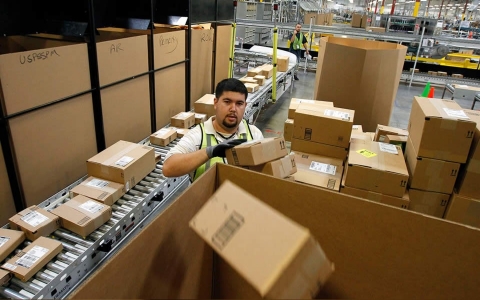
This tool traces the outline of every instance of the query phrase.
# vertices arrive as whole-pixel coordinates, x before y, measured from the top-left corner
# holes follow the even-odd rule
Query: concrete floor
[[[284,123],[287,118],[290,98],[314,99],[313,97],[315,82],[315,73],[311,72],[299,72],[298,76],[300,80],[295,83],[291,94],[289,88],[275,104],[270,103],[263,108],[255,124],[261,130],[265,137],[273,137],[283,135]],[[422,93],[424,86],[417,86],[413,85],[409,88],[403,81],[399,86],[392,114],[390,118],[390,123],[386,125],[404,129],[407,129],[413,98],[413,97]],[[454,99],[463,108],[470,109],[473,100]],[[441,98],[444,87],[439,86],[435,88],[435,98]],[[447,91],[444,98],[450,98],[451,94]]]

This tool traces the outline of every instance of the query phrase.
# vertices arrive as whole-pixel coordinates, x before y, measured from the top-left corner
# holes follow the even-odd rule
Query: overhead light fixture
[[[353,4],[353,0],[349,0],[350,3]]]

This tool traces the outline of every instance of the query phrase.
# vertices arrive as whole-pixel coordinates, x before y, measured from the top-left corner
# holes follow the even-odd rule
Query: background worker
[[[249,125],[247,121],[243,119],[245,111],[248,92],[244,84],[236,78],[225,79],[218,83],[215,92],[214,106],[216,114],[206,121],[191,129],[166,155],[163,165],[163,175],[167,177],[176,177],[189,174],[192,181],[196,180],[200,176],[210,167],[217,163],[226,163],[225,154],[225,150],[229,149],[244,142],[251,140],[264,139],[261,132],[255,125]]]
[[[299,80],[298,75],[297,77],[301,53],[301,45],[302,47],[302,44],[306,51],[306,54],[309,55],[307,40],[306,38],[301,32],[302,25],[299,23],[297,23],[294,31],[289,36],[290,44],[289,48],[289,52],[293,53],[296,55],[297,59],[296,64],[294,70],[294,78],[295,80]]]

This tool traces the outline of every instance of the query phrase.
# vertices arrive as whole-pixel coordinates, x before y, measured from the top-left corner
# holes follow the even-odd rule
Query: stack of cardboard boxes
[[[410,175],[409,183],[410,193],[410,209],[419,212],[442,218],[453,190],[461,165],[466,162],[472,142],[476,126],[476,123],[472,121],[455,101],[442,99],[431,99],[419,97],[415,97],[413,103],[408,127],[409,135],[406,147],[405,157]]]

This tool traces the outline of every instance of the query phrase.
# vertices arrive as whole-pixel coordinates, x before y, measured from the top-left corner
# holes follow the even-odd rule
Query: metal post
[[[438,17],[439,20],[441,15],[441,14],[444,2],[444,0],[442,0],[442,2],[440,6]]]
[[[385,0],[382,0],[382,2],[380,10],[380,14],[383,14],[384,12],[384,8]]]
[[[233,1],[234,11],[234,20],[232,24],[231,42],[230,47],[229,67],[229,78],[233,78],[234,54],[235,45],[236,31],[236,23],[237,5],[237,1]]]
[[[309,34],[310,40],[310,49],[311,51],[312,37],[312,25],[313,21],[312,19],[314,18],[310,18]],[[308,55],[304,56],[306,57],[305,62],[304,73],[306,73],[307,66],[308,62]]]
[[[465,19],[465,14],[467,9],[468,1],[469,0],[466,0],[464,8],[462,15],[462,20],[460,21],[464,21]]]
[[[277,84],[277,54],[277,48],[278,34],[278,30],[276,24],[276,17],[274,21],[273,36],[273,66],[272,87],[272,102],[275,103],[277,99],[276,100]],[[273,10],[275,14],[277,13],[278,9],[278,3],[274,1],[273,6]],[[297,13],[298,11],[298,6],[297,8]]]
[[[422,29],[422,33],[420,39],[419,45],[417,51],[416,57],[412,71],[412,72],[410,80],[409,86],[410,88],[413,80],[413,77],[416,66],[418,59],[418,58],[422,44],[425,30],[426,26],[423,26]]]
[[[413,16],[416,17],[418,16],[418,14],[420,7],[420,0],[416,0],[414,5]]]
[[[393,15],[395,10],[395,8],[396,0],[393,0],[392,2],[392,6],[390,14]]]
[[[375,14],[377,14],[377,12],[378,4],[379,0],[376,0],[375,10]]]
[[[428,11],[430,6],[431,0],[428,0],[426,9],[424,15],[426,17],[428,17]],[[440,9],[441,11],[441,8]]]

